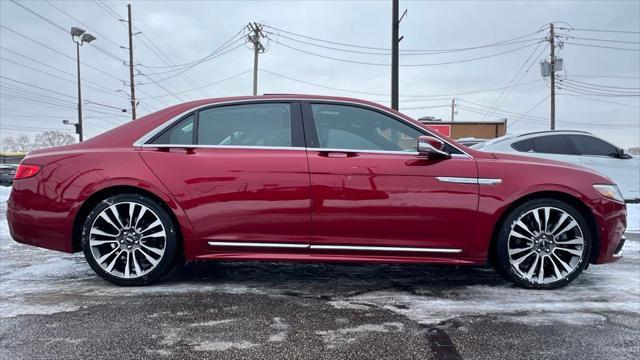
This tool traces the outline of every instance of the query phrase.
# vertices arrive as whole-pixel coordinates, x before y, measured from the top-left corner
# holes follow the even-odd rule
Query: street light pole
[[[79,138],[79,142],[83,142],[83,131],[82,116],[81,83],[80,54],[79,50],[80,46],[79,42],[76,42],[77,58],[77,82],[78,102],[77,106],[78,114],[78,124],[76,130],[78,134]]]
[[[96,39],[94,36],[88,33],[84,30],[80,28],[76,27],[71,27],[70,32],[72,39],[76,44],[77,70],[78,104],[77,106],[78,110],[78,121],[76,131],[79,137],[79,142],[83,142],[83,134],[82,111],[81,81],[80,56],[80,47],[83,43],[87,42],[88,43]]]

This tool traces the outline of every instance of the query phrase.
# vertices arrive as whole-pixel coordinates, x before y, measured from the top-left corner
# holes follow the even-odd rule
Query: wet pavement
[[[80,254],[70,255],[20,245],[9,239],[5,218],[0,216],[0,359],[148,358],[171,359],[215,358],[220,359],[501,359],[634,359],[640,357],[640,235],[629,233],[624,258],[617,263],[591,267],[567,288],[550,291],[524,290],[511,285],[489,268],[464,268],[418,265],[299,264],[279,263],[195,263],[174,270],[165,282],[149,287],[123,288],[109,284],[94,275]]]

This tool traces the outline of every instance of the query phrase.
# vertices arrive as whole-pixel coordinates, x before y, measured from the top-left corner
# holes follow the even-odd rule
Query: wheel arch
[[[531,200],[547,198],[562,201],[567,203],[575,208],[584,216],[587,221],[592,241],[591,253],[589,263],[595,263],[600,250],[600,238],[595,217],[590,208],[577,198],[567,193],[556,191],[539,191],[522,196],[514,201],[503,211],[495,225],[492,232],[488,256],[488,259],[491,264],[496,264],[496,258],[497,254],[496,249],[497,238],[501,227],[506,219],[514,208],[526,202]]]
[[[83,203],[75,215],[72,227],[72,246],[73,252],[78,252],[82,251],[81,238],[84,221],[86,217],[99,202],[114,195],[127,193],[132,194],[137,194],[145,196],[157,202],[167,213],[173,222],[176,229],[178,242],[177,254],[183,255],[184,251],[184,241],[182,228],[173,209],[159,196],[148,190],[139,187],[128,185],[116,185],[101,189],[90,195]]]

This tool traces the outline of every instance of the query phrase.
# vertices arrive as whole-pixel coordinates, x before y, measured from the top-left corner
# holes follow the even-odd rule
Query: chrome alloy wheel
[[[531,283],[548,284],[559,281],[567,277],[575,271],[581,263],[585,252],[585,242],[582,229],[576,219],[564,210],[554,207],[538,207],[524,213],[513,222],[508,239],[508,252],[510,264],[519,276]]]
[[[89,243],[93,257],[100,267],[113,276],[130,279],[142,276],[154,269],[163,257],[167,243],[167,236],[164,226],[156,213],[146,206],[135,202],[121,202],[110,205],[106,208],[96,217],[91,226]]]

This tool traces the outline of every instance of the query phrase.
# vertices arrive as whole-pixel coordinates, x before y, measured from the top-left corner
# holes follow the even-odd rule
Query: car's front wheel
[[[174,224],[166,210],[154,200],[138,194],[123,194],[110,197],[98,203],[88,215],[84,224],[82,234],[82,245],[85,258],[93,270],[104,279],[119,285],[143,285],[156,281],[170,269],[174,263],[177,245],[177,238]]]
[[[564,202],[554,199],[534,199],[518,206],[510,212],[500,229],[496,244],[497,264],[498,269],[504,276],[523,287],[541,289],[551,289],[563,286],[571,282],[581,273],[588,263],[591,249],[591,235],[586,221],[583,215],[572,206]]]

